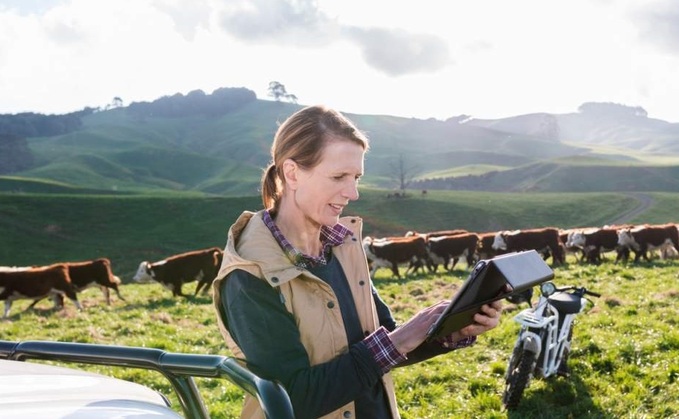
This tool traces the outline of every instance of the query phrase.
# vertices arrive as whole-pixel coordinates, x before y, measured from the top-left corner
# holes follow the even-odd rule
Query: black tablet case
[[[491,259],[478,261],[469,276],[458,291],[445,311],[434,323],[427,334],[429,340],[448,335],[453,332],[461,329],[473,322],[473,317],[480,309],[482,305],[517,294],[554,277],[554,273],[538,253],[534,250],[504,254]],[[512,290],[507,293],[505,285],[510,284]]]

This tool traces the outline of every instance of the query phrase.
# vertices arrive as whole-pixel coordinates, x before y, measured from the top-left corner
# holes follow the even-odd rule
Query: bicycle
[[[554,375],[569,376],[570,374],[567,363],[571,343],[575,316],[584,311],[589,302],[593,307],[593,302],[584,296],[600,297],[600,294],[588,290],[584,287],[569,286],[558,288],[551,282],[545,282],[540,285],[541,294],[536,305],[520,312],[514,318],[521,326],[507,369],[504,392],[502,401],[506,409],[510,410],[517,407],[532,377],[545,379]]]

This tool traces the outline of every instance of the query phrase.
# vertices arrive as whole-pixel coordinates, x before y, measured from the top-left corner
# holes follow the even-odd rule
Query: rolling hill
[[[660,191],[679,192],[679,125],[648,118],[643,110],[614,104],[584,104],[577,113],[557,115],[543,113],[493,120],[483,120],[460,116],[445,120],[404,118],[384,115],[347,114],[371,139],[371,148],[366,158],[365,186],[387,189],[400,187],[396,181],[402,174],[412,189],[428,189],[523,192]],[[191,94],[185,97],[178,95],[159,99],[165,113],[153,112],[153,102],[81,114],[81,127],[59,135],[27,137],[32,160],[30,167],[9,173],[0,169],[0,191],[69,191],[73,193],[150,193],[191,192],[199,195],[242,196],[256,195],[262,168],[268,163],[270,144],[278,124],[302,105],[253,98],[211,113],[198,111],[195,100],[212,96]]]

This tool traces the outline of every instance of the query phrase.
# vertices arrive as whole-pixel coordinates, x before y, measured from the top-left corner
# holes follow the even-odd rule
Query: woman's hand
[[[476,336],[496,327],[499,323],[502,310],[502,304],[500,300],[498,300],[490,304],[483,305],[479,313],[475,314],[473,323],[458,331],[453,332],[450,336],[446,337],[444,346],[449,347],[449,345],[471,336]]]
[[[448,301],[443,301],[426,308],[419,312],[409,320],[389,334],[390,339],[398,351],[404,355],[418,347],[426,338],[427,332],[431,326],[445,310],[449,303]],[[475,314],[473,323],[451,334],[451,341],[458,341],[470,336],[476,336],[481,334],[498,326],[502,310],[502,303],[500,299],[496,301],[482,306],[479,313]]]
[[[476,336],[481,334],[498,326],[503,308],[501,299],[488,304],[481,306],[481,311],[474,316],[474,323],[465,327],[459,331],[461,338],[472,336]]]
[[[400,326],[393,331],[389,333],[389,337],[396,348],[401,354],[405,355],[419,346],[426,338],[427,332],[431,326],[445,310],[448,304],[448,301],[442,301],[422,310],[416,314],[405,323]]]

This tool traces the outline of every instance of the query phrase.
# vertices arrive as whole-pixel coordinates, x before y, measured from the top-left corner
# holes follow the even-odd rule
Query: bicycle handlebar
[[[568,286],[564,287],[561,287],[556,289],[557,292],[562,292],[571,290],[575,290],[577,293],[581,293],[581,295],[589,295],[595,297],[601,297],[601,294],[599,293],[588,290],[584,287]]]

